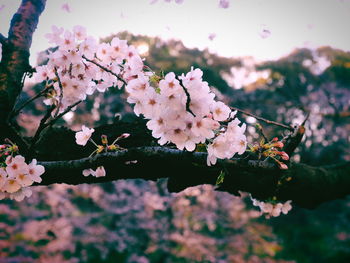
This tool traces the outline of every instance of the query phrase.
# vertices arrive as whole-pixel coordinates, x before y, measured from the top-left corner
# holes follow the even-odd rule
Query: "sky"
[[[72,29],[74,25],[82,25],[86,27],[89,35],[102,38],[121,31],[127,30],[133,33],[160,37],[164,39],[174,38],[181,40],[188,47],[208,48],[212,52],[223,56],[234,57],[253,56],[257,61],[276,59],[289,53],[296,47],[305,47],[314,48],[321,46],[328,45],[348,51],[350,50],[350,38],[348,28],[350,24],[350,0],[230,0],[230,5],[228,9],[219,8],[218,0],[184,0],[182,4],[176,4],[174,0],[170,2],[149,0],[48,0],[46,8],[39,21],[39,25],[33,37],[30,62],[35,65],[37,53],[49,47],[44,35],[51,31],[51,25]],[[0,33],[6,36],[8,31],[10,20],[20,4],[20,0],[0,0]],[[69,10],[62,8],[65,4],[69,5]],[[209,36],[215,37],[211,41]]]

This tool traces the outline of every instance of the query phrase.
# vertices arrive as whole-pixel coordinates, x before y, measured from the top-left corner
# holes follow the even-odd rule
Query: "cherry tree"
[[[72,30],[55,27],[47,35],[48,41],[55,47],[49,52],[47,64],[33,68],[29,63],[29,51],[34,33],[46,4],[46,0],[23,0],[17,12],[12,19],[7,38],[1,35],[2,55],[0,69],[0,156],[1,160],[0,177],[0,197],[20,200],[31,195],[29,185],[48,185],[56,183],[77,184],[106,182],[122,179],[136,179],[155,180],[168,177],[168,190],[178,192],[192,186],[207,184],[217,185],[217,189],[237,195],[241,191],[248,192],[252,195],[254,203],[268,216],[276,216],[291,210],[291,203],[308,208],[312,208],[322,203],[346,196],[349,192],[349,179],[350,163],[337,164],[323,167],[315,167],[289,161],[305,134],[305,122],[292,126],[265,119],[241,109],[231,107],[216,99],[208,83],[204,81],[202,69],[192,68],[178,76],[171,72],[164,74],[155,72],[145,65],[135,47],[116,37],[109,43],[100,43],[88,35],[85,28],[76,25]],[[97,92],[108,92],[108,89],[122,89],[126,91],[128,103],[132,104],[134,113],[141,118],[132,126],[122,121],[95,128],[84,126],[78,132],[54,126],[58,120],[81,104],[90,95]],[[15,118],[33,101],[41,98],[47,107],[34,136],[30,138],[23,137]],[[269,140],[260,128],[262,140],[249,142],[245,135],[246,125],[237,118],[238,112],[252,116],[267,124],[280,126],[287,131],[287,135]],[[26,102],[18,106],[17,100],[22,91],[24,80],[29,76],[44,84],[44,89]]]

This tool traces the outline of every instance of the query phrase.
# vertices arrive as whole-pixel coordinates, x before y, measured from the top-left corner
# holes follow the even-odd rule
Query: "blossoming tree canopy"
[[[52,26],[52,32],[46,35],[50,43],[58,47],[49,53],[47,64],[37,67],[33,77],[38,82],[44,82],[47,95],[44,104],[57,108],[50,113],[54,118],[68,110],[75,110],[72,106],[84,100],[95,92],[106,92],[108,88],[120,88],[124,86],[128,95],[127,101],[134,105],[134,111],[137,116],[141,115],[148,120],[147,126],[152,132],[152,136],[158,139],[160,145],[172,143],[180,150],[195,151],[198,145],[206,147],[208,153],[207,162],[208,166],[216,164],[217,159],[230,159],[236,154],[242,155],[245,151],[247,144],[245,133],[246,125],[241,123],[230,108],[222,102],[214,100],[215,94],[211,92],[209,85],[202,79],[203,73],[200,69],[192,69],[188,73],[177,76],[172,71],[163,76],[159,76],[149,68],[145,66],[135,47],[116,37],[112,39],[110,43],[99,43],[92,37],[87,35],[85,27],[76,26],[70,31]],[[82,146],[86,145],[94,131],[83,125],[82,130],[75,134],[76,143]],[[20,191],[19,176],[7,179],[6,187],[2,191],[9,193]],[[98,154],[105,151],[116,151],[120,148],[113,147],[114,143],[108,146],[107,142],[102,142],[106,147],[100,146],[91,140],[97,148],[92,154]],[[99,166],[96,171],[89,169],[82,171],[85,176],[92,175],[96,177],[103,177],[106,173],[104,166]],[[10,189],[7,182],[13,182]]]
[[[45,36],[53,47],[48,51],[47,63],[32,69],[28,62],[31,39],[45,4],[45,0],[37,0],[34,6],[30,0],[25,0],[11,24],[8,39],[1,35],[2,53],[0,72],[0,126],[1,130],[0,167],[0,197],[20,200],[31,194],[27,186],[35,184],[99,182],[124,178],[141,178],[153,180],[169,177],[169,189],[182,190],[189,186],[208,183],[215,184],[221,189],[237,194],[239,190],[251,192],[256,205],[267,215],[277,216],[291,209],[291,200],[307,207],[312,207],[322,202],[343,196],[348,193],[348,180],[344,175],[349,169],[348,164],[321,169],[291,162],[289,158],[301,141],[305,132],[305,121],[294,127],[269,120],[228,105],[217,99],[200,68],[190,67],[180,74],[172,72],[155,72],[138,53],[136,47],[117,37],[106,43],[100,43],[88,34],[84,26],[75,26],[71,31],[56,26]],[[83,124],[78,132],[64,131],[69,141],[75,143],[59,157],[53,153],[42,158],[39,149],[58,120],[71,111],[93,94],[107,92],[114,89],[122,90],[136,115],[143,119],[148,131],[140,129],[142,136],[148,137],[150,144],[143,141],[129,146],[124,142],[137,137],[135,131],[121,130],[109,136],[99,127],[90,128],[88,122]],[[16,128],[16,116],[31,102],[42,97],[47,108],[32,138],[24,138]],[[261,125],[256,126],[261,137],[248,143],[246,133],[246,125],[237,118],[238,113],[249,115],[268,124],[276,125],[289,131],[283,137],[270,139],[265,136]],[[43,86],[43,90],[21,105],[16,105],[16,100],[21,93],[23,85],[22,77],[32,74],[35,81]],[[154,169],[155,165],[171,169],[168,175],[160,169]],[[219,1],[219,7],[229,8],[229,1]],[[326,195],[321,195],[321,190],[330,187],[334,189]],[[80,153],[66,159],[69,153],[75,150]],[[306,174],[318,174],[311,179]],[[318,184],[318,179],[326,183]]]

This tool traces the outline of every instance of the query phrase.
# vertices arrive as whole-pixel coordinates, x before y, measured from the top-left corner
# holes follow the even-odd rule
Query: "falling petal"
[[[211,33],[211,35],[210,33],[208,37],[210,41],[212,41],[216,38],[216,34],[215,33]]]
[[[271,31],[264,25],[263,24],[262,28],[259,33],[260,37],[264,39],[268,38],[271,34]]]
[[[219,7],[222,8],[226,9],[229,8],[230,3],[229,0],[219,0]]]
[[[68,3],[66,3],[62,5],[61,8],[62,10],[67,12],[70,13],[71,11],[70,7]]]

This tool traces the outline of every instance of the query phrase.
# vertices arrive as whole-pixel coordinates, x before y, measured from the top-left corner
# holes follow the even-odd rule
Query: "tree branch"
[[[220,190],[236,194],[238,190],[251,192],[254,197],[262,199],[274,196],[278,179],[282,177],[291,178],[283,184],[279,191],[277,198],[284,200],[292,200],[297,205],[308,208],[312,208],[324,202],[343,197],[350,193],[350,163],[328,167],[314,167],[303,164],[292,163],[288,170],[281,170],[273,163],[266,161],[251,160],[235,158],[230,160],[221,160],[215,167],[207,167],[206,162],[207,153],[197,152],[187,152],[165,147],[148,147],[132,148],[114,153],[106,153],[90,158],[84,158],[76,160],[45,162],[39,162],[45,166],[46,172],[43,176],[43,181],[41,185],[56,183],[79,184],[84,183],[97,183],[123,179],[131,179],[140,178],[148,180],[155,180],[159,178],[169,178],[169,191],[180,191],[191,186],[203,184],[215,184],[217,176],[224,167],[228,173]],[[98,178],[90,176],[85,178],[82,174],[82,169],[95,168],[102,165],[107,169],[107,176]],[[130,162],[137,159],[136,163]]]
[[[7,123],[9,115],[13,108],[18,96],[22,90],[22,78],[25,73],[31,70],[29,63],[29,51],[32,40],[32,36],[37,26],[39,17],[44,9],[47,0],[23,0],[17,12],[12,18],[6,43],[3,47],[2,58],[0,65],[0,131],[1,129],[0,140],[9,135],[4,132],[9,129]],[[3,37],[1,41],[5,41]]]

